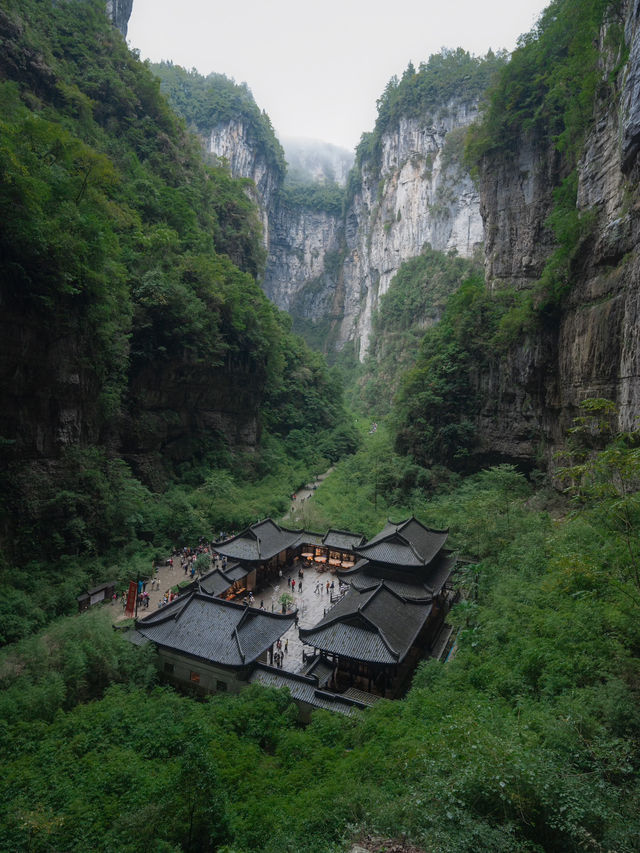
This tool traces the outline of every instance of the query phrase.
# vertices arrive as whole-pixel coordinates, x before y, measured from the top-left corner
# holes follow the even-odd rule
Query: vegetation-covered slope
[[[236,697],[218,696],[203,704],[168,690],[147,691],[150,674],[145,650],[132,649],[93,613],[56,626],[41,638],[13,649],[2,657],[0,813],[5,842],[12,850],[147,850],[155,846],[181,850],[340,851],[361,833],[406,837],[425,850],[578,851],[588,848],[630,852],[637,849],[639,802],[638,777],[638,589],[628,570],[634,566],[614,498],[601,489],[623,474],[629,485],[638,472],[634,439],[623,440],[585,470],[579,494],[596,487],[601,496],[575,515],[561,520],[562,503],[548,494],[534,495],[529,483],[506,467],[482,473],[428,503],[422,490],[393,494],[385,487],[374,494],[371,472],[377,457],[389,472],[395,456],[374,437],[366,450],[342,468],[319,489],[337,525],[371,510],[371,533],[387,514],[411,509],[434,525],[451,524],[455,545],[474,559],[460,578],[470,595],[454,616],[460,630],[455,658],[445,665],[423,662],[405,701],[384,702],[352,719],[317,711],[310,726],[301,730],[287,693],[253,688]],[[638,492],[628,493],[628,520],[637,526]],[[637,557],[636,526],[630,544]]]
[[[284,452],[262,433],[272,463],[285,466],[282,480],[271,483],[277,505],[306,477],[304,466],[315,466],[344,447],[345,419],[338,388],[323,363],[290,334],[290,321],[269,303],[254,279],[265,263],[258,217],[241,181],[203,163],[200,147],[162,97],[157,77],[128,50],[119,33],[108,24],[102,2],[48,4],[9,1],[0,10],[0,212],[1,332],[0,435],[2,439],[2,574],[7,619],[0,636],[12,639],[72,605],[86,575],[106,571],[90,561],[125,548],[139,554],[187,535],[210,534],[211,514],[193,514],[183,493],[153,494],[178,480],[199,486],[214,468],[236,469],[254,480],[265,471],[259,445],[264,423],[272,433],[285,438],[291,415],[309,443],[297,443],[299,469],[284,465]],[[323,402],[321,423],[307,403],[314,394]],[[254,510],[238,504],[236,518],[255,520]]]
[[[286,170],[286,164],[283,149],[276,137],[268,115],[258,107],[251,92],[246,83],[237,84],[223,74],[212,73],[205,77],[193,69],[189,71],[170,62],[164,62],[150,65],[154,74],[159,77],[162,90],[178,115],[182,116],[189,126],[204,134],[216,126],[235,121],[243,121],[246,125],[248,138],[265,154],[274,173],[282,179]]]
[[[127,573],[143,568],[168,541],[189,544],[221,523],[239,524],[277,510],[287,482],[305,472],[292,455],[342,449],[337,378],[290,336],[287,323],[265,303],[252,278],[222,255],[198,217],[216,213],[217,190],[201,213],[183,205],[174,219],[156,198],[153,215],[141,213],[150,195],[134,194],[118,161],[141,163],[146,185],[177,203],[190,186],[215,186],[215,179],[167,133],[161,140],[147,106],[119,125],[118,110],[102,127],[92,115],[108,110],[98,97],[85,102],[68,81],[101,78],[90,58],[113,39],[99,6],[45,5],[27,0],[1,14],[3,42],[0,60],[16,82],[6,86],[0,147],[4,212],[9,194],[25,229],[35,222],[35,242],[56,260],[51,279],[26,238],[2,247],[11,312],[6,328],[36,329],[17,342],[72,340],[65,364],[78,364],[78,384],[99,399],[105,386],[92,359],[106,347],[95,332],[106,315],[125,358],[109,356],[111,393],[77,436],[69,432],[66,451],[50,439],[57,456],[38,456],[18,472],[14,454],[1,495],[10,508],[19,491],[25,497],[11,529],[3,516],[4,545],[14,534],[21,564],[3,563],[0,621],[3,642],[28,636],[0,652],[0,843],[12,851],[92,850],[338,853],[369,833],[410,841],[426,850],[576,853],[586,850],[636,852],[640,833],[639,683],[640,435],[617,435],[605,450],[611,407],[594,401],[576,426],[572,456],[564,475],[573,505],[504,466],[466,478],[421,466],[415,459],[455,459],[465,448],[464,417],[474,404],[468,381],[470,369],[498,347],[503,304],[472,277],[449,299],[440,324],[426,334],[422,358],[406,382],[415,389],[403,399],[408,454],[399,455],[383,426],[319,488],[313,502],[334,526],[375,534],[385,520],[415,514],[429,525],[451,527],[451,543],[465,557],[457,579],[466,596],[451,617],[459,630],[455,654],[447,664],[422,661],[408,697],[347,718],[319,711],[304,730],[287,693],[253,688],[236,697],[221,695],[203,703],[156,686],[148,650],[129,645],[111,628],[111,608],[59,620],[35,634],[54,614],[69,610],[83,578],[106,570],[89,556],[113,545],[112,559],[126,557]],[[204,453],[173,463],[181,481],[159,498],[137,480],[117,452],[120,424],[145,386],[131,384],[132,365],[171,365],[179,352],[192,371],[221,361],[259,391],[265,432],[260,453],[248,458],[216,442]],[[404,283],[415,310],[430,312],[420,286],[424,264],[449,287],[448,271],[426,252]],[[104,86],[136,104],[138,64],[116,45],[117,67],[132,72],[132,89],[110,72]],[[139,276],[148,271],[136,242],[150,232],[152,273],[141,298]],[[25,437],[3,427],[5,451],[25,454]],[[407,324],[407,306],[390,295],[390,313],[400,330]],[[146,126],[153,141],[149,158],[130,147]],[[6,394],[27,428],[28,394]],[[184,174],[169,193],[160,178],[183,164]],[[38,149],[33,127],[51,135],[56,145]],[[59,87],[76,97],[67,110],[54,103]],[[82,57],[82,74],[72,75],[74,53]],[[129,354],[129,336],[146,344]],[[47,547],[47,562],[33,559]]]

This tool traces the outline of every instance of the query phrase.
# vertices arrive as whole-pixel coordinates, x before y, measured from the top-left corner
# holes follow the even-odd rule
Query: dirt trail
[[[331,466],[326,472],[317,476],[315,480],[307,484],[297,492],[292,500],[290,510],[286,517],[289,519],[295,518],[296,514],[302,509],[305,502],[312,498],[316,488],[334,471],[335,466]]]

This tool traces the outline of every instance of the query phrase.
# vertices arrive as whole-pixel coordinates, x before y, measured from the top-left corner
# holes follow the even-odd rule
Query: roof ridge
[[[239,653],[243,663],[246,661],[246,656],[242,647],[238,631],[238,628],[242,620],[234,627],[232,634],[235,638]]]
[[[358,612],[359,616],[370,626],[374,629],[374,633],[379,635],[390,654],[398,660],[401,654],[393,647],[382,629],[371,620],[359,607]],[[375,597],[385,583],[381,583],[368,599],[364,606],[370,603],[371,599]]]
[[[182,606],[178,609],[177,605],[167,610],[161,610],[158,612],[150,614],[151,621],[146,622],[147,627],[163,624],[168,621],[177,619],[186,608],[197,593],[193,591],[182,597],[180,603]],[[142,617],[140,620],[136,619],[136,631],[138,627],[137,623],[145,621]],[[171,605],[179,601],[179,597],[169,604]]]

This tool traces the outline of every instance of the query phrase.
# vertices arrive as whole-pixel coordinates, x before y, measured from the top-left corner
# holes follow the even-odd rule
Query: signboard
[[[137,591],[137,585],[135,581],[130,581],[127,596],[125,611],[125,616],[129,617],[133,617],[135,611]]]

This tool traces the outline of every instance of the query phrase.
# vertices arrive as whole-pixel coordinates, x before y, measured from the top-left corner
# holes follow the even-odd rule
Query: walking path
[[[322,474],[316,476],[316,479],[312,482],[307,484],[296,493],[292,501],[289,513],[284,518],[291,521],[297,518],[305,503],[313,497],[315,490],[334,470],[335,466],[331,466],[327,471]]]
[[[150,570],[150,575],[146,582],[146,591],[149,595],[149,608],[138,606],[138,618],[142,618],[149,613],[155,612],[158,608],[158,603],[162,601],[165,592],[170,592],[171,588],[186,580],[190,580],[190,576],[185,574],[180,565],[180,557],[174,557],[174,566],[160,565],[155,573],[156,583],[153,582],[153,578]],[[118,622],[126,618],[119,598],[117,603],[118,613],[114,621]],[[121,595],[122,590],[117,590]]]
[[[329,593],[326,589],[326,584],[334,581],[334,597],[338,595],[339,583],[337,577],[326,570],[320,573],[314,566],[303,570],[304,574],[302,592],[299,591],[298,564],[284,573],[281,582],[273,586],[270,591],[265,589],[264,594],[257,593],[256,598],[258,603],[262,600],[266,609],[276,613],[282,608],[278,601],[283,592],[289,592],[294,600],[293,606],[298,609],[299,627],[308,628],[316,624],[332,606]],[[282,638],[283,650],[288,640],[288,651],[284,657],[282,669],[298,673],[304,664],[302,655],[303,649],[309,654],[313,654],[313,648],[303,644],[299,637],[298,629],[294,624]],[[296,588],[294,593],[286,581],[296,579]],[[321,587],[321,591],[315,592],[316,584]]]

